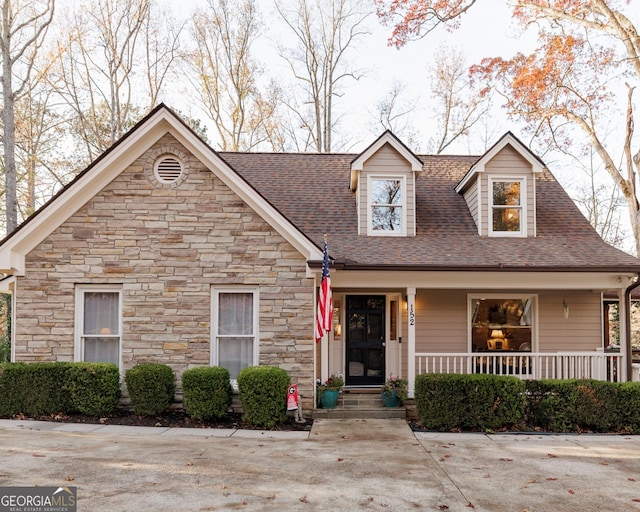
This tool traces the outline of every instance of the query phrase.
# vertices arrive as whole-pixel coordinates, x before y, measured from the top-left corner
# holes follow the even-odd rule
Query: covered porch
[[[614,382],[638,380],[638,368],[633,368],[628,353],[629,345],[628,308],[620,307],[620,346],[611,351],[605,347],[602,295],[605,290],[613,290],[623,305],[628,289],[637,277],[633,274],[505,271],[358,272],[339,268],[331,271],[334,290],[343,301],[351,295],[364,294],[386,297],[386,336],[381,344],[385,362],[383,374],[387,377],[392,373],[409,381],[409,397],[414,397],[415,376],[425,373],[484,374],[515,376],[521,379],[591,379]],[[348,375],[351,370],[349,352],[349,320],[346,310],[334,317],[335,329],[331,336],[322,340],[318,349],[318,378],[324,379],[336,371]],[[501,301],[505,302],[506,320],[482,317],[482,308],[494,306]],[[397,300],[397,329],[393,323],[396,317],[392,305]],[[505,336],[501,343],[495,336]]]

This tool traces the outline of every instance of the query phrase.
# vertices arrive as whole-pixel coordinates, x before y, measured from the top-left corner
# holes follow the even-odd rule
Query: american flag
[[[331,281],[329,267],[329,262],[327,241],[325,235],[321,283],[319,288],[317,313],[315,327],[315,335],[316,343],[332,329],[332,320],[333,314]]]

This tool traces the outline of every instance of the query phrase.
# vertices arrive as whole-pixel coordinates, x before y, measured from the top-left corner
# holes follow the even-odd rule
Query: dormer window
[[[489,234],[493,236],[526,236],[526,216],[524,211],[525,197],[525,182],[524,178],[512,178],[506,179],[502,178],[493,178],[489,180],[490,188],[490,205]]]
[[[387,177],[369,176],[369,235],[403,235],[405,230],[406,201],[405,184],[405,177]]]

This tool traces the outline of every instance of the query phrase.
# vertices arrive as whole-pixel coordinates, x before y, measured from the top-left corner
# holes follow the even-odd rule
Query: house
[[[388,131],[359,154],[283,154],[215,152],[167,107],[161,104],[0,244],[0,271],[6,274],[1,284],[14,296],[12,361],[112,361],[123,371],[141,362],[169,363],[179,377],[184,370],[201,365],[222,365],[235,377],[244,365],[266,364],[284,367],[299,386],[305,410],[313,407],[315,380],[341,371],[348,386],[379,386],[392,373],[409,379],[411,394],[415,375],[422,372],[481,372],[514,375],[524,378],[577,377],[623,380],[631,377],[628,330],[621,321],[621,352],[603,351],[603,292],[612,290],[624,304],[640,271],[640,260],[603,243],[540,159],[509,132],[482,156],[417,156]],[[334,305],[334,331],[315,344],[314,317],[325,233],[328,237]]]

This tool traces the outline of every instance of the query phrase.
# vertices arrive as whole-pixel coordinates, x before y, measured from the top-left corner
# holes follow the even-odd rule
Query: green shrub
[[[618,407],[618,395],[620,384],[605,381],[585,380],[576,381],[575,408],[575,422],[580,430],[586,430],[598,432],[606,432],[618,430],[621,420]]]
[[[640,382],[627,382],[619,385],[618,401],[617,405],[619,413],[620,429],[633,434],[640,434]]]
[[[182,387],[184,395],[184,406],[186,412],[191,418],[205,420],[224,417],[227,413],[232,399],[232,390],[230,382],[230,375],[227,369],[219,367],[199,367],[185,371],[182,376]]]
[[[486,375],[423,374],[416,377],[415,386],[415,399],[419,421],[426,429],[444,431],[453,429],[492,430],[512,426],[521,422],[525,409],[525,387],[522,381],[514,377]]]
[[[49,363],[4,363],[0,365],[0,415],[6,417],[21,413],[31,416],[47,415],[67,412],[70,406],[67,383],[70,363]]]
[[[290,377],[286,371],[277,367],[267,366],[244,367],[237,376],[240,398],[244,412],[243,419],[251,424],[268,428],[272,428],[286,420],[286,408],[287,388],[290,382]]]
[[[621,395],[624,384],[590,380],[542,380],[527,382],[527,424],[534,428],[538,427],[555,432],[578,431],[586,430],[600,432],[616,431],[625,428],[625,412],[626,406]],[[633,423],[632,418],[627,414],[629,426]]]
[[[175,390],[175,376],[172,370],[169,366],[161,364],[149,363],[151,364],[140,364],[126,371],[125,376],[125,380],[133,409],[136,414],[151,416],[159,414],[169,408],[174,398]]]
[[[574,412],[576,387],[575,381],[559,380],[540,380],[526,382],[527,393],[526,422],[530,428],[539,428],[556,432],[573,431],[577,429],[576,420]]]
[[[113,412],[118,404],[121,393],[120,376],[118,367],[111,363],[96,363],[80,362],[71,364],[68,375],[68,388],[70,393],[71,405],[72,410],[95,417],[105,416]]]

